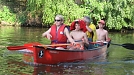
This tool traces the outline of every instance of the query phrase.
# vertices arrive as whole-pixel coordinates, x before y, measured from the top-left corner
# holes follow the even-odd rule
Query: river
[[[42,33],[47,29],[43,28],[39,28],[19,27],[1,26],[0,29],[0,75],[134,75],[134,50],[130,50],[125,48],[121,46],[111,45],[110,46],[108,49],[108,53],[107,54],[100,57],[101,58],[91,59],[93,60],[84,61],[76,63],[67,63],[55,65],[50,65],[34,66],[29,64],[25,64],[22,60],[22,53],[8,51],[6,48],[8,46],[20,46],[26,43],[31,42],[39,42],[43,44],[48,44],[51,42],[45,38],[42,37]],[[127,43],[133,43],[134,45],[134,31],[132,31],[125,33],[113,32],[109,32],[109,36],[112,40],[112,43],[122,44]]]

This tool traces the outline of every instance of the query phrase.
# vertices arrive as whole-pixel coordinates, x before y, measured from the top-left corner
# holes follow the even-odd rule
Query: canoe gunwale
[[[40,48],[44,48],[44,50],[48,50],[57,51],[70,52],[80,52],[91,51],[98,50],[108,45],[102,45],[104,46],[96,47],[91,49],[85,50],[74,50],[62,49],[61,50],[49,47],[46,48],[46,49],[42,46],[35,46],[33,47]]]

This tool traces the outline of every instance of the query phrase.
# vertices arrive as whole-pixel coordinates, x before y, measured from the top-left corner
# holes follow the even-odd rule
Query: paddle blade
[[[7,49],[10,50],[17,50],[26,49],[26,47],[24,46],[8,46]]]
[[[122,44],[123,47],[127,49],[134,50],[134,44],[128,43],[124,43],[126,44]]]

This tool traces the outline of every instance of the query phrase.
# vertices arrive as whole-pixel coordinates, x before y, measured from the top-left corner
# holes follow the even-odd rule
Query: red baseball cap
[[[100,23],[104,25],[105,25],[105,21],[103,20],[101,20],[97,23]]]

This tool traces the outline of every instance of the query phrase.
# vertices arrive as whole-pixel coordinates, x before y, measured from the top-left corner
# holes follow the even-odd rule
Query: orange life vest
[[[67,38],[65,34],[64,35],[64,30],[66,26],[66,25],[63,24],[63,26],[62,24],[58,30],[57,29],[56,25],[52,25],[51,28],[51,32],[50,33],[52,36],[51,40],[51,44],[56,44],[63,43],[67,43]],[[61,46],[65,48],[67,47],[65,46]]]

